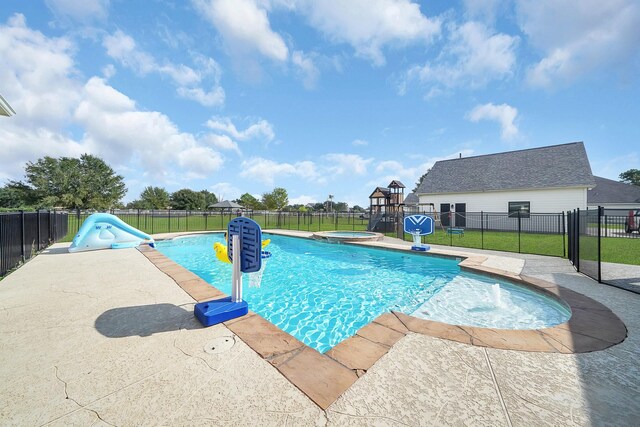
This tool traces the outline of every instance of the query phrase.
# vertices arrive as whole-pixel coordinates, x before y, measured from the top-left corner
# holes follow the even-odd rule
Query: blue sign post
[[[206,327],[248,314],[248,307],[247,302],[242,300],[242,272],[249,273],[259,271],[262,265],[262,235],[260,226],[251,219],[243,217],[237,217],[228,224],[228,235],[229,239],[228,250],[228,255],[233,267],[232,282],[232,296],[220,299],[196,304],[194,311],[196,318]]]
[[[434,230],[434,219],[426,215],[412,215],[404,218],[404,231],[413,235],[413,241],[414,245],[410,249],[417,251],[426,251],[430,249],[429,246],[421,242],[421,236],[432,234]]]

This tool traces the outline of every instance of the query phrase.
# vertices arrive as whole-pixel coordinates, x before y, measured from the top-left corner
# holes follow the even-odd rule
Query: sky
[[[280,186],[288,190],[290,204],[326,201],[329,195],[353,205],[368,206],[372,190],[397,178],[413,191],[419,177],[439,160],[583,141],[595,175],[617,180],[620,172],[640,167],[640,3],[636,0],[515,0],[419,1],[401,0],[147,0],[5,0],[0,7],[0,92],[17,114],[0,118],[0,184],[24,177],[24,166],[45,156],[79,156],[85,152],[101,157],[124,179],[128,189],[124,202],[137,199],[146,186],[164,187],[171,192],[183,188],[213,191],[219,198],[234,199],[247,192],[257,197]]]

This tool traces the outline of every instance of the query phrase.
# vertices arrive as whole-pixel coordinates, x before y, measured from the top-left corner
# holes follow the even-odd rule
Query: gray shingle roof
[[[594,176],[596,186],[592,189],[587,191],[587,203],[590,205],[594,205],[600,203],[636,203],[640,205],[640,186],[637,186],[608,179],[600,177]]]
[[[566,144],[449,160],[438,161],[427,174],[415,193],[420,194],[455,193],[464,192],[569,187],[579,186],[592,188],[595,184],[586,151],[582,141]]]
[[[419,203],[419,199],[417,195],[416,194],[412,192],[413,193],[410,193],[405,197],[404,202],[405,205],[416,205]]]
[[[209,205],[208,208],[217,209],[232,209],[243,208],[241,205],[235,202],[227,200],[224,200],[212,205]]]

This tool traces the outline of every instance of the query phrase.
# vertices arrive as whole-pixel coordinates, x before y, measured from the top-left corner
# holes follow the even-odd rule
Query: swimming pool
[[[334,245],[311,240],[269,234],[272,243],[266,248],[272,253],[263,272],[260,287],[249,287],[250,279],[245,279],[244,297],[251,309],[312,348],[324,352],[350,336],[381,314],[393,310],[408,314],[423,313],[420,317],[428,318],[430,309],[425,305],[447,285],[463,278],[476,287],[492,292],[496,280],[461,272],[458,266],[459,260],[347,245]],[[224,242],[222,234],[194,235],[158,242],[158,250],[224,292],[230,295],[231,281],[231,265],[217,260],[212,247],[215,242]],[[544,304],[546,296],[536,295],[544,307],[540,312],[543,318],[535,321],[545,326],[560,323],[570,316],[570,312],[559,303]],[[501,282],[502,297],[507,300],[509,284]],[[472,311],[476,317],[483,318],[482,310]],[[446,321],[438,311],[441,317],[433,320]]]

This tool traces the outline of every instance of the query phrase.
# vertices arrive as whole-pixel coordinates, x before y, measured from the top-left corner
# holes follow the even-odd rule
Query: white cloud
[[[273,185],[276,179],[280,177],[298,177],[309,180],[319,178],[319,175],[313,162],[309,161],[304,161],[293,163],[279,163],[275,161],[257,157],[242,162],[240,176],[250,178],[254,180],[265,182],[270,185]]]
[[[214,117],[207,121],[205,125],[211,129],[223,132],[229,135],[236,140],[244,141],[252,139],[262,139],[270,142],[276,137],[272,125],[266,120],[262,119],[251,125],[246,129],[242,131],[239,131],[229,118],[221,117]]]
[[[289,54],[287,46],[281,36],[272,30],[267,14],[268,2],[264,2],[252,0],[193,0],[196,9],[218,30],[225,42],[230,53],[234,55],[250,55],[256,52],[263,56],[276,61],[283,62],[287,60]]]
[[[332,174],[343,174],[352,173],[358,175],[364,175],[367,171],[368,165],[374,160],[371,158],[365,159],[358,155],[352,154],[333,153],[322,156],[323,160],[325,160],[325,168]]]
[[[6,25],[0,25],[0,57],[4,60],[0,71],[0,81],[7,84],[3,93],[18,113],[0,126],[0,138],[3,154],[0,158],[0,179],[20,179],[25,163],[46,156],[78,156],[83,153],[98,155],[119,171],[135,171],[136,176],[144,176],[159,183],[182,182],[191,178],[203,178],[221,168],[224,160],[215,145],[208,142],[206,133],[200,137],[182,131],[163,113],[152,111],[139,111],[134,100],[107,84],[103,78],[91,77],[86,83],[74,67],[74,45],[66,38],[47,38],[42,33],[27,28],[23,15],[14,15]],[[70,137],[70,127],[83,133],[80,141]]]
[[[533,86],[550,87],[558,84],[571,83],[581,76],[597,70],[618,70],[630,67],[637,68],[640,55],[637,46],[640,35],[640,3],[634,0],[612,0],[608,1],[586,0],[577,2],[565,0],[519,0],[517,4],[517,13],[520,27],[527,36],[530,43],[546,55],[538,63],[531,67],[528,73],[528,80]]]
[[[302,194],[298,196],[290,198],[289,200],[289,204],[292,205],[300,204],[301,205],[306,205],[310,203],[317,203],[318,198],[314,196],[311,196]]]
[[[153,56],[138,48],[134,39],[118,29],[114,34],[105,36],[103,40],[103,45],[106,49],[109,56],[117,61],[122,65],[132,70],[142,76],[152,73],[157,73],[170,77],[178,87],[176,92],[183,98],[195,101],[205,106],[218,106],[223,104],[225,99],[225,93],[220,84],[221,71],[219,65],[211,58],[196,56],[197,70],[183,64],[174,64],[170,62],[159,64]],[[208,76],[212,76],[211,90],[207,91],[200,86]]]
[[[377,165],[375,169],[376,172],[379,173],[388,170],[395,172],[399,172],[403,170],[404,168],[402,164],[400,162],[392,160],[388,160],[384,161],[380,161]]]
[[[366,146],[370,143],[368,141],[360,139],[354,139],[356,140],[352,141],[352,145],[357,146]]]
[[[159,178],[166,178],[175,165],[189,173],[189,177],[203,177],[222,167],[222,158],[219,153],[204,145],[204,141],[199,140],[189,133],[180,132],[176,125],[165,115],[158,112],[137,110],[134,101],[105,83],[101,78],[93,77],[86,84],[83,91],[83,98],[76,109],[75,118],[86,130],[82,144],[109,162],[118,165],[128,164],[131,160],[136,160],[140,167],[153,176]]]
[[[3,121],[0,127],[0,143],[2,147],[2,154],[0,158],[0,180],[21,179],[26,162],[36,160],[44,155],[57,156],[77,156],[83,152],[80,144],[59,131],[70,118],[73,110],[78,101],[81,85],[73,78],[77,73],[71,56],[75,48],[72,42],[65,38],[47,38],[42,33],[28,29],[24,16],[18,13],[9,18],[6,25],[0,25],[0,56],[3,64],[0,68],[0,82],[2,82],[2,94],[16,112],[15,116]]]
[[[383,47],[418,42],[428,42],[440,32],[440,21],[436,19],[430,19],[421,13],[419,4],[406,0],[352,0],[348,1],[336,0],[315,1],[311,0],[302,0],[295,3],[296,9],[308,16],[310,24],[335,42],[344,42],[350,44],[355,50],[357,55],[370,60],[376,65],[382,65],[386,62],[382,51]]]
[[[222,135],[210,134],[203,139],[208,143],[212,145],[217,148],[224,150],[234,151],[239,154],[241,154],[238,144],[226,135]]]
[[[80,86],[73,76],[77,71],[74,66],[72,55],[75,49],[74,45],[68,38],[48,38],[38,31],[34,31],[27,27],[25,17],[19,13],[9,18],[6,25],[0,26],[0,56],[3,64],[0,68],[0,79],[3,95],[17,113],[11,120],[12,125],[22,125],[34,128],[41,126],[56,128],[70,116],[72,108],[77,103]]]
[[[476,106],[467,116],[468,120],[475,122],[482,120],[488,120],[497,121],[501,127],[501,138],[504,140],[508,140],[513,138],[518,135],[518,129],[514,123],[518,113],[517,109],[506,104],[495,105],[491,103]]]
[[[69,17],[76,21],[83,22],[94,20],[103,20],[108,16],[109,0],[46,0],[46,4],[56,15]]]
[[[518,44],[518,38],[501,33],[496,34],[482,23],[476,22],[467,22],[460,26],[451,24],[448,42],[437,59],[422,66],[415,65],[409,69],[405,81],[401,82],[400,89],[401,95],[406,89],[406,85],[413,80],[418,80],[431,88],[430,96],[434,96],[442,92],[442,88],[469,87],[473,88],[485,86],[489,81],[504,79],[511,76],[516,63],[516,48]]]
[[[320,73],[313,60],[311,55],[308,55],[301,51],[294,51],[291,57],[292,63],[297,67],[298,73],[302,77],[303,84],[306,89],[315,89]]]
[[[468,18],[472,20],[478,20],[491,25],[495,22],[497,15],[501,8],[505,6],[507,2],[504,0],[485,0],[481,1],[475,0],[464,0],[465,13]]]
[[[213,185],[209,187],[209,190],[213,192],[217,196],[219,200],[234,200],[239,198],[243,193],[239,188],[232,184],[227,182],[221,182]]]
[[[218,106],[223,104],[225,99],[225,93],[223,88],[218,86],[213,88],[212,90],[208,92],[199,87],[194,88],[180,87],[177,90],[178,95],[183,98],[195,101],[204,106]]]

